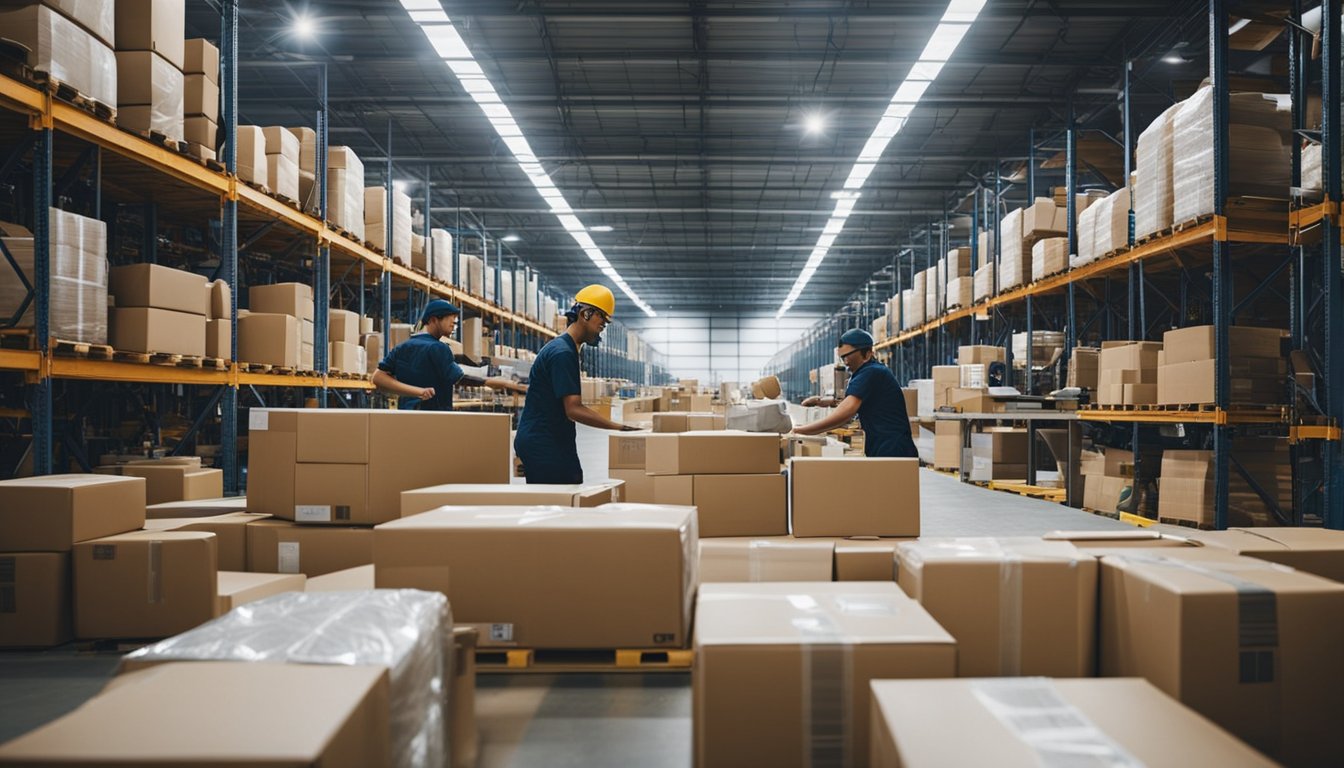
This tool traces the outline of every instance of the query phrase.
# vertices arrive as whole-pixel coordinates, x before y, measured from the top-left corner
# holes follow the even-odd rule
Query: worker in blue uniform
[[[874,357],[873,348],[875,341],[871,334],[861,329],[850,329],[841,335],[837,351],[841,361],[852,372],[843,399],[810,397],[801,402],[805,406],[835,407],[833,411],[822,419],[794,428],[796,433],[807,435],[821,434],[846,424],[857,415],[864,433],[864,454],[869,457],[917,457],[917,451],[912,438],[904,396],[900,386],[890,369]]]
[[[389,350],[373,375],[373,383],[379,390],[399,396],[398,408],[404,410],[452,411],[453,407],[453,386],[486,386],[498,390],[526,393],[528,387],[504,378],[483,378],[469,375],[455,362],[453,350],[443,341],[454,333],[461,310],[447,300],[435,299],[428,303],[421,317],[422,331],[413,335],[406,341]]]
[[[576,295],[575,302],[566,314],[568,325],[566,331],[545,345],[533,362],[529,379],[530,392],[520,419],[514,444],[528,484],[573,484],[583,482],[583,471],[577,452],[575,422],[601,429],[620,430],[634,429],[605,418],[582,404],[580,381],[580,350],[583,344],[596,345],[614,313],[615,300],[611,290],[601,285],[588,285]]]

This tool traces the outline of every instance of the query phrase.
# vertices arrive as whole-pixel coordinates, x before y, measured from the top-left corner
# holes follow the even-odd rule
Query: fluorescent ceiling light
[[[517,242],[521,240],[520,236],[511,232],[510,234],[507,234],[501,238],[503,242],[509,242],[507,243]]]
[[[826,124],[825,116],[818,112],[812,112],[805,117],[804,122],[804,126],[807,133],[812,134],[818,134],[825,130]]]
[[[900,131],[929,86],[939,75],[945,62],[950,59],[985,5],[986,0],[951,0],[919,57],[899,86],[857,158],[841,190],[832,194],[836,205],[807,261],[778,311],[776,317],[782,317],[801,296],[802,292],[821,264],[853,211],[862,187],[890,142]],[[811,116],[804,125],[811,130]]]
[[[613,227],[609,225],[595,225],[588,228],[590,232],[604,233],[613,231]]]

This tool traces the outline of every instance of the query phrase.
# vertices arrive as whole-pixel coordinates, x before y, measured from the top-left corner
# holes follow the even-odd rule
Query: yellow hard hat
[[[588,305],[596,308],[604,312],[608,318],[614,317],[615,299],[612,291],[604,285],[598,284],[591,284],[581,289],[575,296],[575,303]]]

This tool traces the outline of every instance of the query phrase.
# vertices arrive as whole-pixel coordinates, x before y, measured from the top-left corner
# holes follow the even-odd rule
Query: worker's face
[[[857,348],[846,344],[840,346],[837,351],[842,363],[852,372],[857,370],[861,366],[871,357],[871,351],[865,349]]]
[[[610,322],[609,318],[599,310],[590,308],[581,311],[579,317],[580,323],[584,330],[584,343],[595,344],[600,340],[600,336]]]
[[[432,318],[427,326],[428,332],[437,338],[441,338],[450,336],[454,333],[459,317],[455,314],[450,314],[436,318]]]

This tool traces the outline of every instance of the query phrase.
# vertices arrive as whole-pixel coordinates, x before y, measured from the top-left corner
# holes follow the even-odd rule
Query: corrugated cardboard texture
[[[69,551],[74,543],[139,529],[145,523],[145,481],[141,478],[86,474],[67,474],[0,481],[0,541],[5,551]]]
[[[145,521],[145,530],[156,531],[170,530],[208,532],[216,535],[218,568],[222,571],[245,571],[247,566],[247,527],[250,523],[267,518],[262,514],[243,512],[235,512],[205,517],[175,518],[160,518]]]
[[[214,534],[205,532],[147,531],[110,536],[76,544],[73,553],[76,638],[93,640],[115,638],[162,638],[190,629],[215,617],[217,589],[217,550]]]

